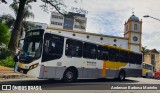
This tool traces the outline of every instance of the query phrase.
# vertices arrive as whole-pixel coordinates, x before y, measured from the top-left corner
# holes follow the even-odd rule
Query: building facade
[[[102,42],[101,43],[110,45],[120,47],[122,48],[131,50],[137,52],[141,52],[141,45],[142,41],[141,43],[142,33],[142,20],[140,21],[138,17],[137,17],[133,14],[127,21],[126,23],[125,21],[124,28],[124,37],[112,36],[99,34],[91,33],[83,31],[79,31],[70,29],[63,29],[63,26],[59,27],[51,26],[47,29],[51,29],[51,30],[56,32],[59,33],[71,35],[82,38],[86,38],[86,39],[98,42]],[[64,25],[65,21],[64,23],[64,20],[62,25]],[[57,21],[57,22],[61,22],[59,21]],[[76,24],[75,22],[74,25]],[[61,21],[62,22],[62,19]]]
[[[159,52],[155,49],[150,49],[152,50],[146,49],[144,55],[144,63],[152,64],[154,68],[155,71],[160,71],[159,65],[160,61],[160,59]]]
[[[50,23],[50,27],[52,27],[64,29],[70,30],[81,31],[86,31],[86,26],[87,18],[84,16],[86,15],[75,13],[70,12],[67,14],[71,16],[64,16],[56,12],[52,12],[51,14]]]

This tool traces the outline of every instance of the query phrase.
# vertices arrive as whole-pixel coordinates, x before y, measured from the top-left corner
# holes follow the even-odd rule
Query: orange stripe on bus
[[[106,75],[106,67],[107,61],[104,61],[103,63],[102,76],[105,77]]]

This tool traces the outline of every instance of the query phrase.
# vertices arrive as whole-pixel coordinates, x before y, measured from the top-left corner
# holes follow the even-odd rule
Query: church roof
[[[139,22],[139,18],[133,14],[128,20],[129,22],[129,20],[137,22]]]

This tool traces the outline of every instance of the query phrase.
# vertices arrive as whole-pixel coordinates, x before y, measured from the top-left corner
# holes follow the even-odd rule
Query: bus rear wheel
[[[67,83],[75,82],[77,79],[77,74],[74,70],[70,69],[67,69],[64,73],[63,77],[63,81]]]
[[[125,73],[125,71],[123,70],[119,72],[118,80],[120,81],[124,81],[126,76]]]

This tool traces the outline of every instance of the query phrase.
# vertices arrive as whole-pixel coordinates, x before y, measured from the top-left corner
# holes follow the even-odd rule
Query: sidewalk
[[[13,68],[3,67],[5,66],[0,66],[0,80],[5,79],[14,79],[25,78],[26,76],[22,74],[17,72],[15,73]]]

